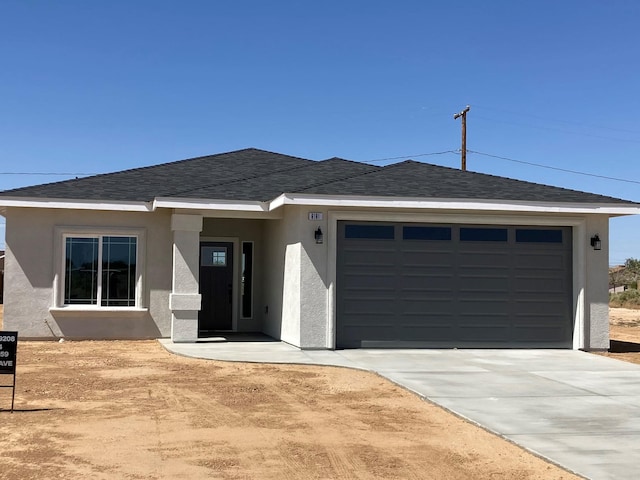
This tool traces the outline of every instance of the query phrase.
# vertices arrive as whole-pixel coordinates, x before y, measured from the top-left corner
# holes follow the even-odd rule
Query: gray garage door
[[[393,348],[428,347],[510,348],[523,347],[570,348],[572,344],[572,235],[570,227],[450,225],[349,222],[338,222],[336,348],[381,347]]]

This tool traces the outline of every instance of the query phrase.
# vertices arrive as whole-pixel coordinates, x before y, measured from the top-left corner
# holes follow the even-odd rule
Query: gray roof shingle
[[[242,150],[118,172],[0,192],[0,197],[110,201],[151,201],[156,198],[179,198],[250,201],[269,201],[284,193],[292,193],[337,196],[372,196],[538,202],[617,204],[634,205],[630,201],[594,194],[416,162],[408,161],[382,167],[336,158],[320,161],[316,161],[250,148]]]
[[[495,176],[417,162],[410,160],[388,166],[360,177],[306,189],[304,193],[317,194],[330,194],[369,195],[401,197],[423,197],[430,198],[492,200],[536,202],[541,201],[571,203],[634,203],[628,201],[611,197]]]
[[[59,182],[16,189],[0,192],[1,196],[87,200],[124,201],[151,201],[157,197],[194,197],[188,193],[198,189],[218,190],[224,191],[224,186],[239,181],[279,172],[287,171],[315,164],[315,161],[254,149],[246,149],[232,152],[200,157],[174,162]]]

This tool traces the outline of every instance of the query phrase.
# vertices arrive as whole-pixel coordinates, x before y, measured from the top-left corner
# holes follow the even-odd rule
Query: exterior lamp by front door
[[[590,238],[590,243],[594,250],[601,250],[601,241],[598,234],[595,235]]]
[[[322,231],[320,227],[318,227],[314,234],[316,244],[322,244],[323,242],[323,235]]]

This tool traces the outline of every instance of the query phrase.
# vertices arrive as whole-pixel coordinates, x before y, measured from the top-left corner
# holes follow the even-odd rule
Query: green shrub
[[[622,292],[609,295],[609,305],[612,307],[635,308],[640,308],[640,291],[636,289],[628,289]]]

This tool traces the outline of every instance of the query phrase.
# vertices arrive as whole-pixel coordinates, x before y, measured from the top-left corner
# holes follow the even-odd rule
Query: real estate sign
[[[18,332],[0,331],[0,374],[11,374],[15,375],[18,334]]]
[[[16,373],[16,362],[17,352],[18,332],[12,331],[0,331],[0,374],[8,374],[13,375],[13,380],[12,385],[0,385],[0,388],[12,388],[11,411],[12,413],[14,409]]]

